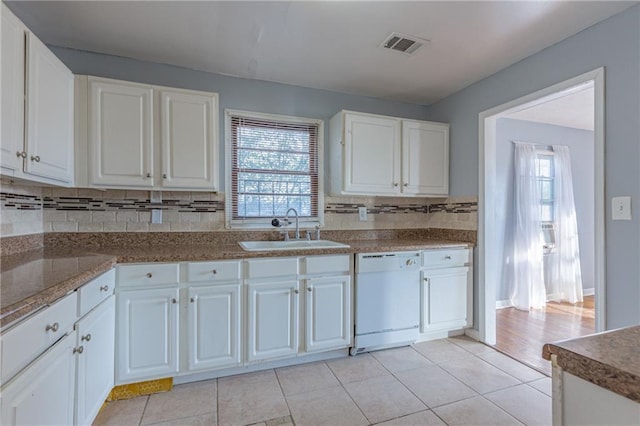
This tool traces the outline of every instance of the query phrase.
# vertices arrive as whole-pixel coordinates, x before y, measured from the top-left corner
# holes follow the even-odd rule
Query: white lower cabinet
[[[305,351],[309,352],[349,347],[351,340],[351,282],[349,274],[333,277],[310,278],[306,280],[305,303]]]
[[[117,339],[116,384],[121,384],[167,377],[173,377],[178,371],[178,289],[176,287],[123,291],[117,294],[117,307],[118,311],[117,330],[118,335]]]
[[[216,368],[237,366],[241,364],[241,283],[205,286],[193,286],[188,288],[188,296],[187,345],[188,371],[196,371]]]
[[[77,376],[75,424],[80,425],[90,425],[93,421],[114,385],[115,326],[115,296],[111,295],[94,310],[81,319],[76,325],[77,335],[77,346],[79,352],[77,359]]]
[[[76,353],[76,332],[72,332],[63,338],[24,370],[9,383],[3,387],[1,402],[1,425],[41,425],[45,424],[68,425],[74,424],[74,408]]]
[[[251,362],[288,356],[295,356],[298,351],[298,304],[299,284],[296,278],[286,280],[261,283],[249,283],[247,287],[248,298],[247,309],[248,326],[247,345],[247,361]]]
[[[433,332],[445,332],[463,329],[472,325],[472,292],[471,253],[470,249],[444,249],[426,251],[422,253],[421,314],[421,321],[420,330],[423,335]]]

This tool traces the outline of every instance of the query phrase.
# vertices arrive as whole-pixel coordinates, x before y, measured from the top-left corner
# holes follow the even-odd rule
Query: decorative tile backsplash
[[[29,187],[3,186],[0,192],[0,199],[2,215],[2,236],[7,236],[43,232],[120,232],[213,231],[225,229],[224,194],[217,193],[162,191],[162,201],[152,203],[149,191],[75,189],[71,188]],[[372,197],[339,197],[325,196],[325,230],[370,229],[442,228],[468,230],[477,230],[477,197],[461,197],[445,199]],[[152,209],[162,210],[162,224],[150,224]],[[358,207],[367,207],[368,217],[367,221],[358,221]]]

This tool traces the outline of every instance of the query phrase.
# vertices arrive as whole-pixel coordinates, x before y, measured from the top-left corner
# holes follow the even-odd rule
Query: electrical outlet
[[[359,221],[367,221],[367,208],[365,207],[358,207]]]
[[[627,196],[621,197],[612,197],[612,220],[631,220],[631,197]]]

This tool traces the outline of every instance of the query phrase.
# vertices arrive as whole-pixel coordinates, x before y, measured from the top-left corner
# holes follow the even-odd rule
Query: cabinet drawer
[[[117,283],[118,287],[151,286],[155,285],[178,284],[179,280],[179,265],[174,263],[168,264],[153,264],[122,265],[117,267]]]
[[[470,249],[441,249],[437,250],[422,251],[422,267],[427,268],[446,267],[451,266],[464,265],[470,261],[469,256]]]
[[[25,367],[48,348],[52,344],[63,336],[71,329],[77,318],[77,293],[73,292],[54,304],[13,327],[3,334],[1,340],[1,379],[4,383]]]
[[[267,258],[265,259],[252,259],[247,261],[247,278],[251,279],[260,278],[265,278],[283,276],[297,275],[298,271],[298,258]]]
[[[112,269],[91,281],[78,289],[78,317],[82,317],[86,314],[101,302],[113,293],[115,285],[115,269]]]
[[[214,262],[193,262],[186,265],[187,272],[186,274],[188,282],[210,282],[232,280],[237,280],[241,278],[241,261],[216,261]]]
[[[334,272],[350,272],[350,255],[338,255],[334,256],[314,256],[305,258],[306,268],[306,274],[316,274]]]

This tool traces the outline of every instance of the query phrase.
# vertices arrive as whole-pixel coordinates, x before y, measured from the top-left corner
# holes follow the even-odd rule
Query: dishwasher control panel
[[[410,269],[420,269],[420,252],[387,252],[383,253],[358,254],[356,257],[355,273],[379,272],[394,271]]]

